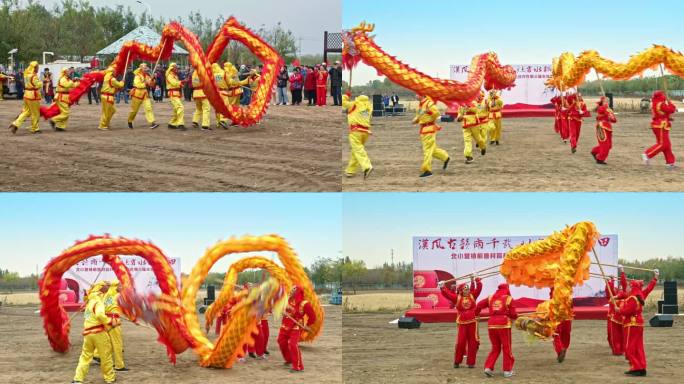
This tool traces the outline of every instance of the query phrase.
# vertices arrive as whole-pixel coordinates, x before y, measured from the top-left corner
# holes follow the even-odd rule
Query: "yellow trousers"
[[[351,131],[348,136],[351,152],[349,161],[345,173],[349,175],[353,175],[360,170],[364,171],[371,168],[371,163],[365,149],[365,143],[369,137],[368,133],[357,131]]]
[[[184,125],[184,106],[182,101],[180,97],[171,97],[170,102],[172,106],[172,116],[169,124],[173,126],[177,126]]]
[[[486,142],[485,138],[481,136],[481,126],[474,126],[476,127],[464,128],[463,127],[464,150],[464,157],[472,157],[472,141],[475,140],[478,144],[480,149],[486,149]]]
[[[489,121],[485,124],[483,124],[479,125],[479,129],[480,135],[482,139],[485,143],[488,142],[489,136],[490,138],[491,130],[492,127]]]
[[[113,360],[114,368],[121,369],[125,367],[123,356],[123,340],[122,335],[121,326],[118,326],[111,329],[107,332],[108,334],[112,349],[112,356]],[[99,358],[100,356],[99,351],[95,350],[93,357]]]
[[[128,122],[131,123],[134,121],[140,107],[142,105],[144,109],[146,121],[150,124],[155,123],[155,118],[154,114],[152,110],[152,105],[148,96],[143,99],[135,98],[135,96],[132,100],[132,109],[128,117]]]
[[[432,168],[432,162],[433,158],[443,161],[446,161],[449,157],[448,153],[444,150],[438,147],[436,141],[436,133],[431,133],[429,134],[422,134],[421,139],[423,151],[423,161],[421,167],[421,172],[431,172]]]
[[[217,124],[221,122],[228,122],[228,117],[216,112],[215,117],[216,115]],[[229,102],[230,97],[223,95],[221,95],[221,97],[223,101],[227,106],[230,105]]]
[[[70,107],[67,102],[59,101],[55,101],[55,103],[58,107],[60,112],[57,116],[53,117],[52,120],[55,124],[56,127],[62,129],[66,129],[68,120],[70,115]]]
[[[494,119],[490,121],[492,125],[491,141],[499,141],[501,137],[502,125],[502,119]]]
[[[210,127],[210,104],[207,99],[195,99],[195,103],[196,107],[193,117],[193,122],[204,127]]]
[[[73,381],[83,382],[87,376],[90,364],[92,360],[95,350],[99,351],[100,355],[100,368],[106,383],[111,383],[115,381],[115,373],[113,368],[112,353],[112,348],[110,338],[106,332],[100,332],[95,334],[91,334],[84,336],[83,346],[76,371]]]
[[[40,131],[39,127],[40,111],[40,101],[28,100],[24,100],[23,108],[22,111],[16,119],[12,124],[17,127],[21,127],[25,119],[30,116],[31,118],[31,131],[36,132]]]
[[[112,118],[116,111],[113,100],[111,102],[105,98],[102,98],[101,102],[102,108],[102,114],[99,126],[99,128],[109,128],[110,123]]]

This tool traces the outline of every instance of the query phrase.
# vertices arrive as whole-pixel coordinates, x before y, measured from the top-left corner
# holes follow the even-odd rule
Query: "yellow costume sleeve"
[[[177,89],[181,87],[181,83],[177,75],[173,73],[169,73],[166,77],[167,88],[170,89]]]

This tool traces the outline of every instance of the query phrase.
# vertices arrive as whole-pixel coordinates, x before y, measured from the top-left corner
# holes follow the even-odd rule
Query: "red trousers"
[[[491,327],[488,331],[490,340],[492,345],[492,349],[489,354],[485,362],[484,367],[493,370],[500,353],[503,351],[503,371],[512,371],[515,360],[512,353],[511,330],[510,328],[491,329]]]
[[[261,330],[263,349],[264,353],[267,350],[270,333],[268,321],[267,319],[262,319],[261,324]]]
[[[300,371],[304,369],[300,350],[298,346],[301,330],[297,329],[289,329],[281,327],[278,338],[278,342],[284,361],[292,364],[292,369],[295,370]]]
[[[591,153],[594,154],[597,160],[604,161],[608,158],[609,152],[612,147],[612,131],[606,131],[604,130],[606,137],[604,141],[599,140],[597,134],[598,145],[592,149]],[[597,128],[600,129],[602,128]]]
[[[554,349],[558,355],[562,350],[566,350],[569,348],[571,336],[572,324],[572,320],[565,320],[558,325],[556,329],[556,335],[553,336],[553,341]]]
[[[608,333],[608,341],[612,351],[613,355],[622,355],[624,350],[623,331],[623,325],[610,320],[607,321]]]
[[[569,126],[568,119],[566,118],[561,118],[560,121],[560,131],[561,139],[564,140],[568,140],[570,135],[569,132]]]
[[[577,120],[571,119],[569,119],[569,136],[571,147],[572,148],[576,148],[579,140],[582,122]]]
[[[316,89],[316,97],[317,103],[315,103],[319,106],[326,106],[327,88],[326,86],[317,86]]]
[[[561,133],[561,119],[557,117],[555,118],[554,127],[554,131],[559,134]]]
[[[254,346],[249,346],[247,350],[248,350],[249,353],[254,353],[258,356],[263,356],[265,351],[264,347],[263,334],[261,330],[261,326],[259,324],[259,330],[256,332],[251,334],[254,339]]]
[[[666,164],[675,164],[675,157],[672,151],[671,146],[671,142],[669,136],[669,131],[664,129],[658,128],[653,128],[653,133],[655,134],[657,143],[651,147],[647,149],[645,153],[648,158],[652,158],[662,152],[665,156]]]
[[[630,370],[645,370],[647,365],[643,344],[643,326],[630,326],[625,328],[625,333],[624,335],[626,340],[625,347],[625,356],[630,365]]]
[[[476,364],[476,358],[479,347],[479,338],[477,326],[477,322],[473,322],[468,324],[458,324],[458,330],[457,339],[455,347],[454,363],[461,364],[464,354],[467,353],[467,358],[466,363],[470,366]]]

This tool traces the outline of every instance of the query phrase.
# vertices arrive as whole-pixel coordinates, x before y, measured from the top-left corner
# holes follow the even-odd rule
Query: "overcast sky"
[[[109,233],[113,236],[150,240],[170,257],[180,257],[182,272],[189,272],[208,247],[232,236],[279,234],[289,242],[304,265],[310,266],[317,257],[336,258],[341,254],[341,195],[333,193],[218,193],[208,194],[186,193],[21,193],[17,194],[1,193],[0,199],[0,268],[26,275],[42,269],[48,261],[79,240],[95,235]],[[242,256],[226,256],[211,269],[216,272],[226,272],[230,264]],[[267,251],[258,254],[274,256]]]
[[[342,21],[340,0],[321,0],[317,1],[291,0],[284,1],[280,0],[196,0],[192,1],[182,0],[145,0],[150,5],[154,18],[161,16],[166,19],[180,17],[187,19],[187,15],[194,11],[198,11],[205,16],[213,18],[221,15],[227,18],[232,15],[255,30],[264,24],[267,28],[281,21],[284,28],[291,30],[297,39],[301,39],[301,49],[303,54],[322,54],[323,48],[323,37],[324,31],[340,31]],[[146,11],[147,7],[138,3],[134,0],[89,0],[95,7],[108,6],[113,7],[117,5],[129,6],[133,11],[141,13]],[[62,0],[38,0],[50,8]]]
[[[662,44],[677,50],[683,49],[684,24],[682,20],[684,0],[663,0],[653,4],[637,0],[606,1],[576,0],[570,2],[541,0],[513,1],[503,0],[473,1],[431,0],[427,2],[416,2],[409,0],[343,0],[343,28],[348,29],[364,21],[375,24],[376,43],[389,54],[430,75],[448,78],[450,65],[469,64],[473,56],[490,51],[496,52],[503,64],[528,64],[551,63],[552,58],[566,51],[576,54],[589,49],[597,50],[604,57],[621,62],[654,44]],[[375,69],[360,63],[353,76],[355,84],[366,84],[369,80],[380,79]]]

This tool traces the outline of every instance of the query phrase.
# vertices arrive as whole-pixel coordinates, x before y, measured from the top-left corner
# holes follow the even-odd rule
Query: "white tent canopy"
[[[154,46],[158,45],[161,41],[162,37],[158,33],[146,26],[140,26],[108,46],[96,53],[99,55],[114,55],[118,54],[126,41],[136,41],[147,45]],[[184,49],[175,44],[174,44],[173,54],[188,55],[188,52]]]

